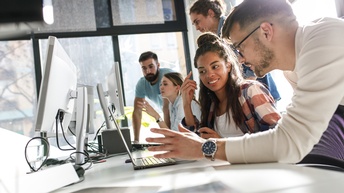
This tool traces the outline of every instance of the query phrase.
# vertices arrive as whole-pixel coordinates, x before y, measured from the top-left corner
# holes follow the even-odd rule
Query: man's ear
[[[263,22],[260,27],[261,27],[262,31],[263,34],[265,38],[269,41],[271,40],[274,34],[273,26],[272,24],[267,22]]]
[[[215,15],[214,11],[211,9],[208,10],[208,15],[206,16],[214,17]]]

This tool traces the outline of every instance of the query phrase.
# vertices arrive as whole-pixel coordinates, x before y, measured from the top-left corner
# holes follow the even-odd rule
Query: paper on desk
[[[161,191],[158,193],[196,193],[194,192],[201,193],[237,193],[240,191],[237,191],[220,181],[214,181],[208,183],[195,186],[188,187],[177,189],[169,190],[165,191]]]
[[[74,193],[112,193],[116,192],[127,193],[138,193],[136,192],[145,193],[149,193],[156,192],[158,191],[160,187],[150,186],[139,186],[135,187],[96,187],[83,189],[75,192]]]

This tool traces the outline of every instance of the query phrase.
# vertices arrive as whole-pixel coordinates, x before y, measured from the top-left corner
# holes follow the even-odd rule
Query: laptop
[[[153,156],[146,156],[135,158],[134,159],[130,151],[124,137],[120,128],[115,120],[115,116],[112,110],[112,108],[110,105],[108,108],[110,114],[111,120],[114,124],[118,132],[121,139],[121,143],[125,146],[125,148],[133,166],[134,170],[144,169],[148,168],[157,167],[163,166],[176,164],[176,160],[169,158],[156,158]]]
[[[153,143],[145,142],[141,143],[143,142],[137,143],[132,141],[131,143],[131,147],[134,149],[139,150],[147,149],[145,148],[152,146],[158,146],[162,144],[157,143]]]

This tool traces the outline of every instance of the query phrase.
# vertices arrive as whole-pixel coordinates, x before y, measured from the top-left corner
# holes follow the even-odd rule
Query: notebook
[[[112,122],[113,122],[118,132],[121,139],[122,140],[120,140],[125,147],[128,155],[130,159],[133,166],[134,170],[150,168],[155,167],[170,165],[176,164],[176,160],[169,158],[156,158],[153,156],[146,156],[135,158],[134,159],[130,151],[127,144],[126,143],[123,135],[120,128],[114,118],[115,118],[111,105],[108,108]]]

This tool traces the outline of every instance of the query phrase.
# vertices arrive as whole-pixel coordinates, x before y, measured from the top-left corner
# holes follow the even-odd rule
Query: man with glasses
[[[308,25],[299,26],[290,4],[287,0],[244,0],[241,4],[234,8],[226,20],[221,35],[230,39],[236,49],[242,56],[240,60],[250,67],[257,76],[262,76],[275,69],[286,71],[287,78],[294,86],[294,95],[291,103],[275,128],[262,132],[241,137],[222,139],[218,139],[213,143],[215,159],[227,160],[232,163],[282,162],[287,163],[295,163],[299,162],[308,163],[318,163],[325,160],[332,160],[332,164],[343,168],[344,150],[344,72],[344,20],[336,18],[322,18],[312,22]],[[165,143],[163,146],[148,149],[152,151],[168,151],[155,157],[174,157],[186,159],[201,159],[203,156],[201,148],[205,141],[198,137],[186,132],[183,128],[179,128],[187,133],[178,133],[165,130],[158,130],[152,129],[153,132],[163,134],[164,138],[149,138],[148,141]]]

